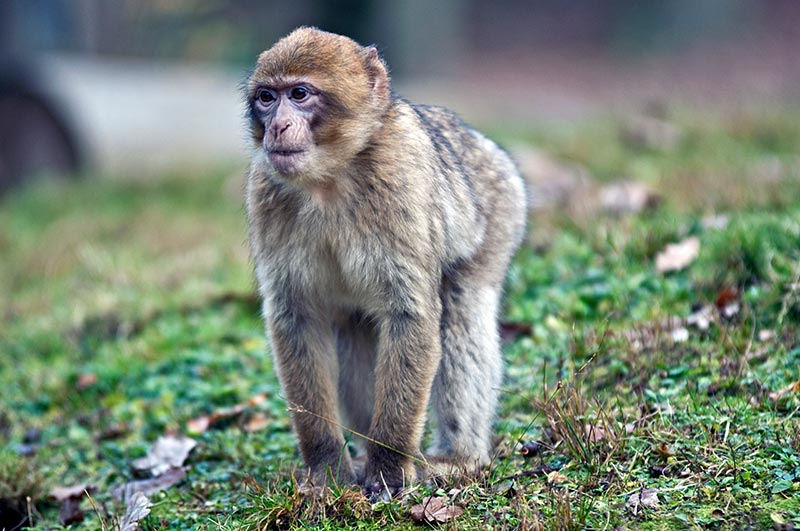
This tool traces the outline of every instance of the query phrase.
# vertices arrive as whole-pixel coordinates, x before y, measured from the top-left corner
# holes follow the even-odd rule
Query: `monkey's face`
[[[270,164],[278,173],[289,178],[311,171],[316,154],[313,130],[322,112],[320,93],[311,83],[294,80],[288,82],[266,86],[262,85],[255,89],[251,104],[252,118],[260,133],[262,131],[261,146]]]
[[[381,125],[381,117],[390,103],[387,72],[375,48],[363,48],[350,39],[311,28],[300,28],[260,55],[247,87],[252,136],[258,150],[279,177],[299,185],[324,182],[328,184],[337,179],[367,145],[371,136]]]

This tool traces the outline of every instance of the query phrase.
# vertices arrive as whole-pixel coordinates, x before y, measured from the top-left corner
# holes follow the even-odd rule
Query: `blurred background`
[[[250,408],[238,421],[221,414],[218,426],[199,436],[186,483],[158,496],[146,529],[266,528],[285,526],[298,513],[300,496],[274,496],[286,483],[270,479],[300,462],[265,340],[247,240],[244,191],[250,149],[240,89],[258,54],[299,25],[314,25],[378,46],[390,68],[395,91],[413,101],[448,106],[512,153],[528,183],[530,211],[527,237],[510,270],[503,313],[508,368],[499,428],[509,449],[485,494],[468,494],[463,500],[480,500],[464,521],[502,528],[535,524],[543,513],[563,518],[546,529],[647,527],[744,528],[800,528],[796,501],[800,475],[800,423],[796,410],[800,361],[800,0],[0,0],[0,529],[20,529],[31,518],[37,529],[67,529],[47,491],[55,486],[99,488],[80,530],[114,527],[112,487],[130,477],[131,459],[149,454],[150,442],[165,433],[194,432],[187,424],[251,404],[268,436],[250,436]],[[635,494],[632,485],[662,488],[661,507],[622,518]],[[544,445],[524,458],[510,447],[541,429]],[[518,475],[554,463],[560,479]],[[384,523],[402,513],[391,508],[369,513]],[[324,505],[337,526],[343,510],[338,502]]]
[[[5,0],[0,5],[0,190],[42,173],[93,173],[123,175],[151,175],[177,168],[182,170],[247,159],[240,86],[257,54],[298,25],[312,25],[351,36],[363,44],[376,43],[390,66],[397,92],[415,101],[447,105],[477,125],[503,123],[506,127],[549,124],[560,125],[601,115],[639,112],[644,107],[667,105],[718,113],[797,102],[800,92],[800,5],[796,0],[612,0],[404,0],[385,2],[370,0],[297,0],[290,2],[251,0]]]

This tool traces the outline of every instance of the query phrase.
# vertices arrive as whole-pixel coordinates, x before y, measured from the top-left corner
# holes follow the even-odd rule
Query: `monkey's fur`
[[[488,463],[491,449],[491,429],[502,378],[497,318],[502,285],[509,261],[523,234],[525,219],[523,181],[506,153],[444,108],[410,104],[391,93],[386,69],[374,47],[361,47],[351,39],[312,28],[299,28],[260,55],[247,87],[254,150],[246,194],[251,248],[277,371],[288,403],[294,408],[293,422],[312,485],[359,480],[375,493],[387,486],[392,493],[415,477],[412,455],[417,457],[429,402],[434,415],[433,444],[426,454],[474,468]],[[339,424],[368,436],[363,477],[357,478]]]

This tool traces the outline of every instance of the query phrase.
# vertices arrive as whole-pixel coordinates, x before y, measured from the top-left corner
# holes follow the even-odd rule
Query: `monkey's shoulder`
[[[473,129],[465,122],[453,111],[444,107],[432,105],[406,102],[421,121],[424,128],[428,131],[470,131]]]

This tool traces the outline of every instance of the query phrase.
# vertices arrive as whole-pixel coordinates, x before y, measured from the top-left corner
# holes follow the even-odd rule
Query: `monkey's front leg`
[[[338,368],[335,356],[333,332],[323,319],[319,318],[294,294],[282,303],[273,304],[274,311],[269,314],[269,325],[278,374],[289,405],[294,409],[293,420],[302,456],[309,469],[309,478],[314,486],[324,486],[331,479],[340,484],[353,483],[354,477],[351,462],[341,430],[338,426],[337,378]]]
[[[440,307],[437,301],[430,301],[430,307],[391,312],[381,320],[375,384],[375,403],[370,435],[378,443],[369,442],[367,448],[367,461],[365,471],[365,487],[373,494],[384,493],[388,486],[388,495],[394,495],[406,483],[413,480],[415,472],[413,459],[418,453],[431,388],[441,353],[439,330]]]

